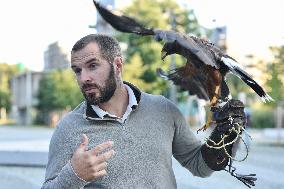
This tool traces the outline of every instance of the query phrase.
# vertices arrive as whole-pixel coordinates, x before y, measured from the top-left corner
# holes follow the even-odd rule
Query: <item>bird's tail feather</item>
[[[155,34],[153,30],[154,29],[150,29],[146,28],[140,24],[135,20],[132,18],[122,15],[118,15],[109,10],[102,6],[95,0],[93,0],[94,4],[96,7],[98,11],[105,21],[107,22],[113,27],[117,30],[123,32],[130,33],[134,33],[140,35],[153,35]]]
[[[260,96],[263,102],[275,101],[264,91],[264,90],[257,82],[253,80],[251,76],[246,72],[244,70],[240,64],[239,64],[235,61],[227,57],[222,57],[222,59],[221,59],[224,63],[224,64],[228,66],[230,70],[231,71],[239,77],[249,86]]]

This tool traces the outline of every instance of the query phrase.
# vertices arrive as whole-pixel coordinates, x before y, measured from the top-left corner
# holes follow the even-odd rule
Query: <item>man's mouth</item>
[[[86,93],[91,93],[95,92],[96,88],[94,87],[89,87],[82,90]]]

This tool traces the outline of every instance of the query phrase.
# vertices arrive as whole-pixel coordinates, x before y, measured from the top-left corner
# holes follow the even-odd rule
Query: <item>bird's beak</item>
[[[166,51],[162,50],[161,53],[161,58],[164,62],[165,57],[168,55]]]

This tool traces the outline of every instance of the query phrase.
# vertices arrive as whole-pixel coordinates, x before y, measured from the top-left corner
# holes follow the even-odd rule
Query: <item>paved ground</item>
[[[44,128],[16,127],[0,127],[0,189],[36,189],[40,187],[44,179],[45,166],[47,158],[48,145],[53,129]],[[254,139],[248,159],[244,162],[235,164],[239,173],[256,173],[258,178],[257,184],[255,189],[284,189],[284,163],[283,159],[284,151],[284,147],[277,147],[275,144],[279,135],[279,131],[264,130],[266,131],[252,131],[251,133]],[[192,176],[188,171],[183,168],[173,159],[173,166],[176,176],[178,189],[201,189],[216,188],[221,189],[225,188],[236,189],[246,188],[243,184],[225,172],[217,172],[208,178],[200,178]],[[200,134],[199,137],[203,137],[204,134]],[[281,138],[282,136],[284,139],[283,131],[282,132]]]
[[[241,163],[233,163],[237,168],[237,173],[256,173],[258,178],[255,189],[284,189],[284,161],[283,163],[284,148],[263,146],[256,145],[252,147],[252,150],[247,160]],[[233,189],[242,189],[246,188],[241,182],[231,176],[227,173],[222,171],[214,173],[211,177],[205,179],[201,178],[194,177],[187,173],[185,169],[180,169],[180,167],[174,163],[174,166],[178,184],[178,188],[183,189],[188,189],[186,188],[195,189],[206,189],[210,188],[215,189],[224,189],[228,188]]]

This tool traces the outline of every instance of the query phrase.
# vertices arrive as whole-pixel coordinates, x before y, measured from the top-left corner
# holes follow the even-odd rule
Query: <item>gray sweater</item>
[[[200,150],[202,144],[194,135],[186,123],[184,118],[176,106],[164,97],[152,95],[141,92],[136,88],[131,86],[139,103],[137,107],[131,112],[128,118],[124,123],[120,123],[112,118],[100,119],[85,101],[62,119],[58,124],[51,139],[45,181],[41,189],[68,189],[91,188],[103,188],[128,189],[132,188],[143,189],[172,189],[176,188],[176,183],[174,173],[172,167],[172,155],[186,168],[195,176],[205,177],[210,175],[213,171],[206,165],[202,157]],[[79,179],[73,171],[69,161],[72,155],[81,142],[83,132],[89,137],[89,148],[92,148],[99,144],[108,140],[114,141],[114,145],[115,155],[108,161],[107,176],[88,182]]]

